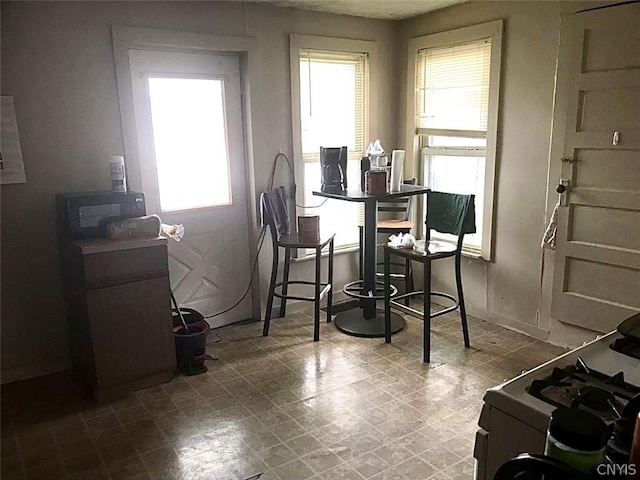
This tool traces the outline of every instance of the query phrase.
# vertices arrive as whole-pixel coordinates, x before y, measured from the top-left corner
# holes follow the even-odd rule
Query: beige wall
[[[403,45],[410,38],[504,18],[503,50],[496,165],[496,178],[493,261],[469,260],[464,261],[463,279],[471,313],[531,332],[539,325],[537,317],[541,251],[540,240],[544,227],[546,200],[546,187],[554,88],[555,63],[557,58],[560,15],[560,2],[480,2],[461,5],[405,21],[401,30]],[[440,288],[451,289],[453,279],[449,272],[453,267],[440,265],[435,272]],[[400,103],[406,106],[406,96]],[[401,54],[406,58],[406,47]]]
[[[386,94],[396,60],[393,53],[396,24],[389,22],[285,9],[250,4],[215,2],[1,2],[2,94],[14,96],[27,177],[27,184],[1,186],[2,217],[1,364],[3,382],[67,368],[69,364],[67,333],[54,227],[54,195],[59,192],[107,189],[108,185],[107,156],[124,152],[110,29],[112,24],[226,35],[251,36],[257,39],[259,83],[251,85],[251,91],[254,152],[260,152],[255,161],[256,194],[266,189],[272,159],[280,148],[290,155],[292,148],[289,67],[289,33],[353,38],[379,41],[379,71],[371,73],[380,79],[378,137],[387,144],[392,144],[397,136],[395,101]],[[341,285],[356,275],[355,254],[336,257],[336,282]],[[266,286],[270,265],[270,252],[268,247],[261,257],[260,284]],[[303,275],[311,274],[311,263],[294,266]]]
[[[259,84],[252,84],[254,152],[258,152],[253,167],[256,181],[254,194],[265,189],[272,158],[279,149],[292,152],[288,33],[344,37],[378,41],[380,61],[379,78],[379,137],[388,148],[398,147],[404,135],[406,68],[406,47],[408,38],[502,18],[505,22],[497,163],[494,261],[464,260],[465,289],[472,314],[544,337],[554,324],[544,314],[538,315],[541,259],[540,242],[548,203],[547,184],[555,73],[561,12],[571,10],[564,2],[471,2],[401,22],[388,22],[247,4],[215,2],[1,2],[2,94],[14,95],[28,184],[3,186],[1,190],[2,220],[2,320],[2,381],[59,370],[69,366],[66,326],[54,231],[54,196],[56,192],[104,189],[109,184],[105,157],[124,152],[110,32],[111,24],[256,37],[259,53]],[[355,276],[357,269],[355,253],[336,257],[336,283],[338,287]],[[263,298],[270,265],[270,251],[261,254],[260,277]],[[435,270],[436,285],[450,289],[452,279],[448,270]],[[295,265],[300,275],[311,275],[311,262]],[[575,334],[562,330],[562,341],[570,344]]]
[[[494,216],[494,252],[492,261],[466,259],[463,263],[463,279],[469,312],[475,316],[520,330],[535,336],[565,345],[576,345],[595,336],[594,332],[559,325],[550,318],[551,273],[553,268],[553,251],[546,254],[544,280],[541,287],[542,267],[542,251],[540,244],[548,212],[557,199],[555,193],[548,193],[547,181],[554,190],[557,179],[551,172],[556,172],[559,159],[549,159],[555,83],[555,75],[559,46],[560,21],[562,15],[607,4],[603,2],[585,2],[482,1],[463,4],[403,21],[400,30],[401,56],[406,67],[407,39],[504,18],[504,26],[497,147]],[[434,271],[435,289],[454,292],[453,266],[439,264]],[[400,104],[406,110],[406,90],[402,90]],[[405,133],[403,124],[400,131],[403,139]],[[406,68],[402,80],[406,83]]]

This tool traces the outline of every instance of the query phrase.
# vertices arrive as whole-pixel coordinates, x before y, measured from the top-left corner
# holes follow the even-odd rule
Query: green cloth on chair
[[[430,228],[442,233],[457,235],[474,233],[476,232],[475,219],[475,211],[474,196],[431,191],[427,195],[427,212],[425,224]]]

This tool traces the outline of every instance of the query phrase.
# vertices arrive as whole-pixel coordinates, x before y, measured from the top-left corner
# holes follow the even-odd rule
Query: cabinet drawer
[[[168,272],[168,262],[167,249],[166,245],[160,245],[158,246],[92,254],[83,256],[84,278],[85,281],[97,281],[120,277],[125,277],[133,275],[142,275],[157,272]]]

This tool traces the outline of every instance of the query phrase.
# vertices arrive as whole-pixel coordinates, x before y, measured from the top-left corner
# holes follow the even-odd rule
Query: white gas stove
[[[623,336],[614,331],[535,368],[505,383],[486,392],[480,417],[474,452],[477,480],[491,480],[499,466],[520,453],[543,453],[550,415],[557,406],[562,405],[585,409],[597,414],[606,421],[615,419],[631,398],[640,393],[640,359],[611,349],[611,345]]]

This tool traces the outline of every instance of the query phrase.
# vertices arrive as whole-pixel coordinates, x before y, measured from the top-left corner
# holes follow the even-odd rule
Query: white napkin
[[[416,239],[412,234],[408,233],[404,234],[399,232],[397,235],[390,235],[388,245],[393,247],[400,248],[413,248],[416,243]]]
[[[171,238],[178,242],[183,238],[184,234],[184,227],[182,224],[174,225],[170,225],[162,223],[161,226],[162,233],[163,233],[169,238]]]

